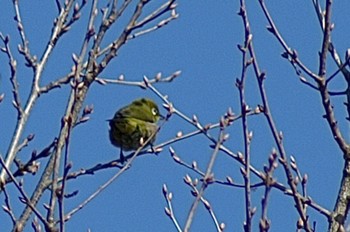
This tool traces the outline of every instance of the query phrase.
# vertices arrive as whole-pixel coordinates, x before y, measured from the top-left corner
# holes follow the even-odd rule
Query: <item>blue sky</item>
[[[159,72],[166,76],[178,70],[182,71],[181,76],[171,83],[160,83],[154,86],[170,99],[172,103],[187,116],[197,115],[202,124],[217,123],[230,106],[236,114],[240,113],[239,96],[235,83],[241,72],[241,55],[236,44],[243,44],[243,28],[241,19],[237,14],[240,1],[179,1],[177,11],[179,18],[160,30],[128,42],[120,51],[118,56],[100,76],[106,78],[115,78],[123,74],[127,80],[141,81],[144,75],[151,78]],[[274,37],[266,29],[267,22],[262,13],[257,1],[247,1],[247,8],[253,34],[253,40],[260,68],[268,74],[265,84],[273,116],[279,130],[283,131],[286,153],[295,157],[301,172],[309,175],[308,193],[315,202],[332,211],[336,199],[342,170],[342,155],[332,138],[329,128],[322,116],[323,112],[318,93],[300,82],[291,65],[279,55],[284,51]],[[175,227],[163,211],[166,203],[162,195],[162,187],[165,183],[173,194],[173,208],[180,225],[184,225],[188,211],[194,199],[188,186],[184,185],[183,178],[187,173],[194,178],[198,177],[194,172],[174,163],[166,147],[158,156],[150,155],[138,157],[129,169],[98,197],[72,218],[67,224],[67,231],[169,231],[175,231]],[[146,96],[152,98],[161,106],[161,100],[151,91],[129,86],[93,84],[84,104],[95,106],[89,122],[79,126],[73,131],[70,152],[73,170],[90,167],[98,163],[109,161],[119,157],[119,150],[111,145],[108,138],[108,124],[106,120],[111,118],[117,109],[129,103],[136,98]],[[297,50],[300,58],[311,70],[318,72],[318,53],[321,46],[321,31],[311,1],[267,1],[268,7],[276,24],[289,46]],[[23,136],[34,133],[36,138],[18,156],[25,161],[34,149],[41,150],[57,136],[60,128],[60,120],[66,107],[70,86],[65,86],[40,97],[33,111]],[[40,57],[48,39],[53,20],[57,13],[54,2],[26,1],[21,3],[22,17],[32,53]],[[226,224],[226,231],[241,231],[244,218],[244,189],[211,184],[204,195],[211,203],[219,221]],[[44,71],[42,84],[68,74],[72,65],[71,55],[80,51],[89,5],[83,12],[82,18],[58,44]],[[5,99],[0,105],[1,124],[0,153],[4,157],[15,126],[16,114],[13,106],[6,55],[0,54],[0,93],[5,93]],[[28,94],[32,76],[31,70],[23,67],[23,58],[16,53],[18,39],[13,9],[9,2],[4,2],[0,10],[0,32],[5,35],[10,34],[12,48],[18,61],[18,79],[23,103]],[[293,231],[298,218],[292,199],[273,189],[270,200],[269,217],[271,221],[271,231]],[[249,128],[254,134],[251,149],[253,166],[262,169],[275,145],[264,116],[249,117]],[[212,151],[209,140],[201,135],[171,145],[179,156],[189,164],[195,159],[201,169],[205,170]],[[68,182],[67,191],[80,190],[77,196],[66,201],[66,210],[73,209],[118,171],[104,170],[92,176],[87,176]],[[342,59],[348,46],[349,31],[346,11],[350,3],[343,1],[334,3],[333,21],[336,25],[331,37]],[[238,163],[220,152],[214,167],[215,178],[224,179],[229,175],[238,183],[243,183]],[[196,128],[174,115],[158,134],[157,142],[161,143],[174,137],[178,131],[189,132]],[[241,121],[237,121],[226,131],[231,135],[225,145],[234,152],[243,151]],[[191,231],[216,231],[207,211],[200,204]],[[345,137],[349,142],[349,125],[345,120],[344,97],[332,98],[338,122]],[[249,69],[246,90],[248,104],[253,107],[261,103],[254,73]],[[252,192],[253,206],[257,206],[257,213],[253,219],[254,231],[258,230],[263,189],[257,189]],[[327,226],[326,218],[309,208],[310,220],[316,222],[316,231],[324,231]],[[38,177],[27,176],[24,182],[25,188],[30,194]],[[15,189],[11,189],[15,214],[19,214],[23,206],[16,201],[18,194]],[[345,83],[339,75],[330,86],[334,91],[344,89]],[[287,182],[280,165],[274,177],[283,184]],[[9,216],[0,213],[3,228],[11,228]],[[111,40],[121,29],[122,20],[119,27],[106,37]],[[337,70],[331,59],[328,66],[329,74]],[[158,5],[163,1],[153,1],[149,9]],[[44,195],[41,204],[47,201],[49,195]],[[212,135],[216,138],[219,131],[213,130]],[[44,211],[42,204],[38,208]],[[167,110],[161,109],[164,115]]]

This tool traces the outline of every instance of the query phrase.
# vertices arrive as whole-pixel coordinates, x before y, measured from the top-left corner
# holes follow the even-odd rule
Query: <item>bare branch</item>
[[[45,86],[41,87],[39,91],[40,94],[45,93],[47,93],[53,89],[58,88],[62,88],[60,87],[64,84],[68,84],[74,76],[74,73],[71,73],[63,77],[51,82]]]
[[[167,207],[165,207],[165,212],[167,216],[171,219],[178,232],[182,232],[182,230],[174,214],[172,203],[172,193],[167,191],[167,187],[164,183],[162,190],[164,197],[167,203]]]
[[[289,196],[296,197],[304,204],[308,205],[312,208],[319,212],[323,215],[328,219],[332,218],[331,217],[331,212],[325,208],[319,205],[310,198],[312,197],[304,197],[299,193],[294,194],[292,190],[288,188],[281,183],[276,181],[276,180],[267,179],[265,175],[257,169],[251,165],[250,168],[251,172],[255,175],[265,183],[268,182],[272,187],[277,189],[283,193]],[[226,147],[222,145],[219,149],[243,165],[245,163],[244,159],[242,155],[233,153],[233,152]],[[257,183],[256,187],[261,186],[263,185]]]
[[[326,65],[328,50],[330,42],[331,34],[331,10],[332,0],[327,0],[326,3],[326,7],[324,25],[324,29],[323,40],[321,49],[320,58],[319,69],[318,74],[321,78],[325,78],[326,72]]]
[[[177,19],[179,15],[173,10],[170,17],[167,18],[163,20],[156,25],[147,29],[145,29],[141,31],[139,31],[133,34],[129,35],[127,39],[130,40],[143,35],[150,33],[159,29],[171,22],[172,20]]]
[[[16,218],[13,211],[12,210],[11,204],[10,201],[10,196],[7,191],[5,187],[4,187],[3,191],[5,196],[5,206],[2,206],[3,210],[10,216],[13,226],[14,226],[16,222]]]
[[[39,84],[42,74],[44,68],[46,64],[48,59],[61,35],[62,27],[64,23],[73,4],[73,0],[71,0],[65,5],[65,9],[61,11],[60,15],[57,19],[54,27],[49,41],[39,62],[37,62],[35,57],[32,58],[30,54],[27,46],[29,42],[26,39],[22,22],[20,16],[19,11],[18,0],[13,1],[16,12],[16,21],[20,24],[18,24],[20,33],[22,38],[23,48],[20,52],[23,52],[29,65],[33,67],[34,75],[32,82],[31,90],[21,117],[18,119],[15,131],[10,144],[6,155],[5,164],[6,168],[9,169],[15,157],[18,144],[25,127],[26,123],[31,111],[35,104],[37,99],[40,94],[40,89]],[[2,169],[0,176],[0,181],[2,184],[5,183],[6,175],[5,169]]]
[[[100,63],[96,72],[97,73],[102,72],[108,63],[116,56],[119,49],[128,39],[128,38],[132,33],[135,29],[141,28],[145,25],[150,23],[157,19],[165,13],[173,10],[175,0],[170,0],[163,5],[167,6],[158,13],[157,14],[158,10],[153,11],[145,20],[138,24],[137,21],[141,15],[142,11],[145,6],[149,1],[140,0],[136,7],[135,11],[124,30],[118,38],[111,43],[104,49],[98,49],[102,52],[97,51],[96,45],[100,45],[101,41],[101,36],[103,36],[105,32],[117,18],[118,14],[114,12],[110,14],[110,16],[105,20],[101,26],[97,35],[96,43],[94,45],[94,49],[96,56],[107,53],[106,54]]]
[[[249,108],[246,102],[245,97],[245,85],[246,75],[247,69],[251,62],[247,57],[248,48],[252,42],[252,35],[250,34],[249,25],[245,24],[244,46],[240,50],[242,53],[242,62],[241,75],[240,79],[236,79],[236,85],[239,91],[240,101],[242,120],[242,131],[244,142],[245,165],[241,172],[243,176],[245,184],[245,210],[246,220],[244,224],[244,231],[248,232],[252,231],[252,224],[253,210],[251,204],[251,188],[250,157],[250,146],[252,135],[248,129],[248,124],[247,113],[249,112]],[[240,11],[241,16],[244,17],[245,2],[241,0],[240,3],[241,4]]]
[[[268,219],[268,213],[267,215],[268,207],[268,202],[272,186],[271,186],[275,181],[273,178],[273,174],[278,165],[278,161],[277,160],[278,156],[275,150],[273,150],[273,151],[269,158],[269,165],[264,167],[265,175],[266,176],[265,183],[265,188],[264,195],[261,202],[262,206],[262,211],[260,220],[259,224],[259,228],[261,232],[266,232],[270,229],[270,225],[271,223]]]
[[[19,94],[19,85],[17,79],[17,62],[14,58],[10,49],[10,38],[7,36],[3,36],[0,32],[0,38],[4,44],[4,47],[1,48],[1,51],[5,53],[8,57],[11,74],[10,79],[12,86],[13,98],[13,104],[15,108],[17,111],[17,119],[18,119],[22,116],[23,112],[23,110]]]
[[[128,40],[132,39],[145,34],[156,30],[164,26],[174,19],[178,18],[178,14],[175,12],[176,4],[174,4],[175,0],[169,0],[169,1],[165,3],[142,20],[134,25],[133,24],[132,30],[138,29],[160,17],[169,11],[171,11],[171,15],[167,18],[159,22],[157,25],[147,29],[137,32],[135,34],[128,36]]]
[[[176,1],[174,0],[169,0],[157,9],[143,19],[133,25],[132,29],[137,29],[142,27],[152,21],[158,18],[170,10],[172,10],[176,8],[176,4],[172,4]]]
[[[44,225],[48,225],[48,223],[46,220],[35,207],[30,201],[30,200],[25,192],[23,188],[17,181],[10,171],[11,170],[8,170],[2,157],[1,155],[0,157],[0,163],[2,167],[3,167],[7,174],[11,179],[22,196],[23,198],[22,202],[26,204],[27,206],[31,208],[36,215]]]
[[[204,178],[199,191],[196,195],[189,212],[186,221],[184,229],[184,232],[185,232],[189,231],[196,211],[199,202],[202,198],[204,192],[208,185],[212,183],[213,177],[213,171],[212,173],[213,166],[215,162],[219,151],[222,144],[226,139],[227,138],[224,131],[227,125],[223,119],[221,119],[220,122],[220,130],[219,137],[216,143],[215,148],[210,159],[208,166],[206,170]]]
[[[268,11],[264,0],[259,0],[260,5],[269,23],[269,25],[268,29],[276,38],[282,46],[290,58],[290,61],[292,64],[295,63],[307,74],[313,79],[316,81],[320,79],[320,77],[307,68],[300,60],[296,51],[296,50],[291,49],[284,40],[274,23],[274,22]]]
[[[144,81],[126,81],[124,75],[120,75],[118,79],[114,79],[100,78],[98,76],[95,80],[100,84],[104,85],[109,84],[116,84],[132,86],[137,86],[144,89],[145,88],[146,88]],[[182,71],[175,71],[175,72],[166,77],[162,77],[160,73],[159,73],[152,79],[148,80],[150,84],[159,83],[167,83],[171,82],[176,78],[180,76],[181,72]]]
[[[30,67],[34,68],[36,65],[37,58],[36,57],[31,55],[29,48],[29,42],[26,38],[26,34],[25,33],[24,28],[21,17],[19,6],[19,2],[18,0],[14,0],[13,3],[14,8],[15,12],[15,18],[14,18],[17,23],[17,28],[19,32],[22,43],[23,44],[19,46],[19,51],[24,57],[27,62],[28,67]]]
[[[215,214],[209,201],[202,196],[201,196],[199,200],[205,207],[208,211],[210,215],[211,216],[217,231],[220,232],[222,232],[225,226],[224,222],[220,224]],[[197,189],[198,181],[198,179],[191,180],[193,179],[188,175],[187,174],[184,178],[184,182],[193,189],[191,190],[192,195],[196,197],[197,200],[197,196],[198,198],[201,191]],[[186,230],[186,226],[184,230],[185,232]]]
[[[264,86],[264,82],[265,74],[260,72],[260,69],[258,65],[254,50],[253,44],[251,41],[248,45],[248,49],[253,61],[252,62],[259,87],[261,97],[263,104],[263,111],[265,116],[267,120],[272,134],[280,154],[280,161],[284,169],[288,184],[292,191],[293,197],[298,213],[301,218],[303,222],[303,228],[307,231],[312,232],[308,222],[308,218],[304,210],[304,206],[302,201],[298,196],[298,191],[294,181],[293,175],[288,164],[287,156],[284,147],[281,134],[278,131],[272,116],[270,110]],[[315,75],[305,67],[301,63],[298,59],[296,53],[290,50],[278,32],[268,12],[263,0],[259,1],[264,13],[270,24],[271,30],[274,34],[285,50],[288,54],[292,55],[292,59],[306,72],[312,77],[316,80],[319,80],[319,77]],[[250,35],[250,29],[248,19],[245,7],[241,7],[241,15],[244,26]]]

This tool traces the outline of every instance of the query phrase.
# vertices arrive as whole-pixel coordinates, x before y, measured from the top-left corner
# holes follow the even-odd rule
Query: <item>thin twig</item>
[[[17,62],[14,58],[11,51],[10,46],[10,40],[8,36],[3,36],[0,32],[0,38],[4,44],[4,47],[1,48],[1,51],[5,53],[8,57],[11,74],[10,79],[12,85],[13,99],[13,104],[15,108],[17,111],[17,119],[18,119],[22,116],[23,112],[23,108],[21,102],[19,92],[19,85],[17,79]]]
[[[5,198],[5,206],[2,206],[3,210],[10,216],[12,223],[13,227],[14,226],[16,222],[16,218],[13,212],[12,207],[10,201],[10,196],[7,191],[5,187],[4,186],[3,190]]]
[[[41,93],[39,94],[46,93],[47,93],[53,89],[58,88],[59,88],[64,84],[68,84],[74,76],[74,73],[72,72],[67,75],[63,77],[51,82],[45,86],[41,87],[40,88],[39,92]]]
[[[251,172],[265,183],[268,181],[271,183],[271,186],[279,190],[283,193],[289,196],[291,196],[299,198],[303,203],[308,205],[315,210],[319,212],[323,215],[328,219],[331,217],[331,212],[325,208],[321,206],[312,200],[310,196],[304,197],[299,193],[297,192],[295,196],[293,192],[290,188],[288,188],[281,183],[275,180],[271,182],[271,180],[269,181],[263,173],[258,170],[258,169],[251,165],[250,168]],[[222,146],[221,144],[220,149],[222,151],[240,163],[240,164],[245,165],[245,162],[243,156],[235,154],[229,149],[223,145]],[[259,186],[263,186],[256,184]]]
[[[187,217],[184,229],[184,232],[188,232],[189,231],[192,224],[195,213],[199,202],[202,198],[204,192],[208,185],[212,183],[213,175],[212,169],[216,160],[219,151],[222,144],[226,139],[226,134],[224,133],[224,129],[227,125],[223,119],[220,120],[221,123],[219,137],[217,142],[216,143],[215,148],[212,154],[206,170],[204,178],[199,191],[196,196],[195,200],[193,202]]]
[[[350,73],[346,68],[347,62],[349,61],[345,61],[343,64],[342,62],[339,55],[336,50],[334,45],[332,42],[330,37],[329,39],[329,45],[328,50],[332,56],[333,60],[334,60],[338,67],[338,71],[339,69],[347,80],[348,79],[350,78]],[[318,18],[319,23],[322,31],[324,33],[326,29],[326,20],[325,15],[322,11],[319,0],[312,0],[316,14]],[[331,27],[333,26],[331,25],[330,25]]]
[[[245,232],[250,232],[252,229],[252,223],[253,211],[251,207],[251,190],[250,157],[250,145],[252,137],[248,130],[248,121],[247,116],[248,110],[248,106],[245,99],[245,84],[247,68],[251,63],[251,61],[248,61],[247,55],[248,47],[252,41],[252,36],[250,33],[249,24],[245,24],[244,47],[239,49],[242,53],[242,62],[241,75],[240,79],[236,79],[236,85],[239,91],[241,109],[243,134],[244,144],[245,164],[244,169],[241,169],[245,184],[245,210],[246,220],[244,224],[244,228]],[[245,9],[245,0],[240,0],[241,8]],[[244,10],[240,10],[240,14],[244,14]],[[242,17],[248,17],[243,15]]]
[[[126,78],[122,75],[118,78],[120,79],[116,79],[102,78],[98,77],[95,79],[98,83],[102,85],[111,84],[117,84],[131,86],[137,86],[141,88],[146,88],[146,86],[144,81],[127,81],[123,78]],[[180,76],[181,72],[182,71],[175,71],[175,72],[166,77],[162,77],[160,73],[153,78],[148,80],[148,81],[150,84],[159,83],[166,83],[171,82],[176,78]]]
[[[24,140],[21,144],[19,144],[17,148],[16,153],[20,152],[23,148],[27,147],[30,141],[32,141],[33,137],[34,139],[34,134],[29,134]]]
[[[269,31],[274,34],[276,38],[282,46],[287,54],[291,57],[291,62],[295,63],[307,74],[313,79],[315,80],[319,80],[320,79],[318,75],[314,74],[312,71],[307,68],[299,58],[296,51],[290,48],[284,40],[274,23],[274,22],[268,11],[264,0],[259,0],[259,2],[265,16],[269,23]]]
[[[108,16],[109,17],[104,16],[103,19],[105,23],[102,25],[105,25],[107,28],[110,24],[110,22],[112,23],[118,19],[124,12],[132,1],[133,0],[124,0],[121,7],[120,6],[118,11],[117,6],[117,1],[115,0],[112,2],[114,3],[110,5],[110,12]],[[106,54],[112,47],[113,45],[113,43],[110,44],[104,48],[103,49],[101,48],[97,55],[99,57],[102,55]]]
[[[169,11],[171,11],[171,16],[161,21],[156,25],[148,29],[143,30],[135,33],[135,34],[129,36],[127,40],[132,39],[145,34],[156,30],[164,26],[174,19],[178,18],[178,14],[175,12],[176,4],[174,4],[175,0],[169,0],[169,1],[165,3],[142,20],[134,25],[133,28],[134,30],[142,27],[152,21],[153,21]]]
[[[176,5],[171,5],[176,1],[174,0],[169,0],[157,9],[155,10],[143,19],[133,25],[133,29],[137,29],[142,27],[152,21],[153,21],[169,11],[170,10],[172,10],[176,8]]]
[[[163,20],[156,25],[147,29],[145,29],[141,31],[136,32],[136,33],[129,35],[127,39],[130,40],[147,34],[157,30],[161,28],[169,23],[173,20],[177,19],[179,15],[174,10],[172,14],[167,18]]]
[[[13,3],[14,8],[15,12],[15,16],[14,18],[17,23],[17,27],[21,40],[22,44],[19,48],[20,53],[24,56],[26,61],[27,61],[29,67],[31,67],[34,69],[35,69],[36,63],[36,59],[35,57],[31,55],[29,47],[29,42],[26,37],[25,30],[23,25],[19,7],[19,0],[14,0]]]
[[[213,210],[211,205],[208,200],[203,197],[203,193],[201,197],[199,197],[200,202],[202,202],[205,207],[208,211],[210,215],[213,220],[215,226],[218,232],[222,232],[225,226],[222,222],[222,224],[220,224]],[[192,188],[192,189],[191,193],[197,198],[201,192],[201,188],[199,191],[197,188],[198,181],[197,179],[193,180],[192,179],[189,175],[186,175],[184,178],[184,182]],[[186,230],[186,226],[184,230],[185,232]]]
[[[331,34],[331,16],[332,12],[331,9],[332,2],[331,0],[327,0],[326,3],[326,9],[325,14],[323,39],[320,56],[319,70],[318,73],[319,77],[324,78],[325,78],[326,72],[326,67],[328,50],[330,42]]]
[[[25,192],[23,188],[18,182],[12,174],[10,170],[5,166],[5,163],[1,155],[0,156],[0,163],[2,167],[3,167],[7,174],[12,180],[18,190],[23,198],[22,202],[26,204],[27,206],[31,208],[31,209],[44,225],[48,225],[48,223],[46,220],[35,207],[31,202],[29,198]]]
[[[38,160],[49,156],[52,152],[52,151],[55,147],[57,143],[56,139],[54,139],[54,141],[37,154],[37,152],[35,149],[32,153],[31,157],[26,163],[19,166],[17,170],[13,173],[14,177],[22,176],[26,173],[30,173],[35,174],[38,169]],[[9,177],[6,181],[6,183],[12,182],[11,181],[11,179]]]
[[[65,150],[63,162],[63,168],[64,168],[62,180],[61,184],[61,188],[54,191],[56,195],[58,195],[57,200],[58,198],[60,224],[59,222],[60,228],[60,232],[64,232],[65,231],[64,224],[65,223],[64,216],[64,200],[65,192],[67,177],[69,171],[71,167],[71,164],[69,164],[69,152],[70,138],[72,127],[72,122],[70,118],[67,119],[67,121],[69,129],[67,130],[68,132],[67,137],[66,135]]]
[[[191,165],[182,160],[172,147],[169,148],[169,149],[171,156],[175,162],[182,166],[186,167],[186,168],[191,170],[196,173],[202,177],[201,181],[203,181],[205,176],[205,173],[198,168],[197,163],[196,161],[193,161]],[[227,181],[216,179],[214,176],[212,180],[213,183],[217,183],[223,185],[241,188],[245,188],[245,184],[240,184],[234,183],[230,177],[227,177],[226,180]],[[262,184],[261,182],[256,184],[251,184],[250,188],[255,188],[261,186],[263,186],[263,182]]]
[[[138,24],[137,21],[140,17],[143,9],[149,1],[140,0],[137,5],[135,10],[127,25],[124,30],[118,38],[111,43],[104,49],[97,49],[96,45],[93,50],[97,52],[95,54],[106,53],[106,54],[95,71],[97,73],[102,72],[108,63],[116,56],[119,49],[128,39],[129,35],[131,35],[136,29],[141,28],[146,24],[144,23]],[[115,13],[108,17],[108,21],[105,20],[103,25],[100,28],[97,38],[98,44],[100,44],[101,37],[104,33],[117,18],[117,13]],[[162,15],[167,12],[171,11],[177,6],[171,7],[176,0],[169,0],[168,3],[172,3],[160,14],[156,14],[154,18],[153,16],[147,21],[147,25],[155,20],[156,20]],[[100,37],[100,33],[103,33]],[[109,49],[106,52],[105,49]]]
[[[175,216],[172,205],[172,193],[167,191],[167,186],[164,184],[162,189],[164,197],[165,198],[167,203],[167,207],[165,207],[165,212],[167,216],[171,219],[178,232],[182,232],[182,230]]]

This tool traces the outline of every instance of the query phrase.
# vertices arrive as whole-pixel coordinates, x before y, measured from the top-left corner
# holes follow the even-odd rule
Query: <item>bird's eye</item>
[[[158,115],[158,110],[156,108],[152,108],[152,113],[154,116]]]

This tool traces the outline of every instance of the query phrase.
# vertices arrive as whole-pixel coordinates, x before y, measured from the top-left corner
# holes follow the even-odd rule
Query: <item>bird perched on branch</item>
[[[111,120],[108,120],[110,125],[109,136],[111,143],[115,146],[120,148],[120,158],[121,162],[124,162],[125,158],[122,151],[129,151],[136,150],[147,141],[146,145],[154,143],[158,129],[157,123],[163,116],[159,113],[159,109],[157,105],[153,100],[146,98],[142,98],[134,101],[130,104],[119,109]]]

